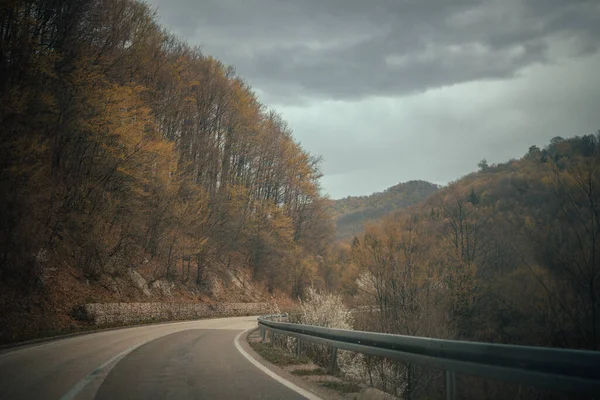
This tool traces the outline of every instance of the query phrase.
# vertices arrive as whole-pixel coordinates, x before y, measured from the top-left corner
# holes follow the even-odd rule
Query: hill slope
[[[333,201],[329,210],[334,217],[336,222],[336,233],[338,238],[348,238],[362,231],[366,222],[377,220],[394,211],[400,210],[416,204],[424,200],[439,189],[438,185],[426,181],[418,180],[413,180],[393,186],[382,192],[374,193],[368,196],[351,196],[341,199]]]
[[[282,291],[296,299],[311,282],[309,273],[316,270],[319,254],[326,245],[332,229],[329,219],[323,216],[325,204],[319,193],[319,158],[311,155],[296,142],[286,122],[274,111],[266,108],[235,70],[161,28],[156,14],[146,3],[136,0],[78,1],[74,2],[18,1],[0,6],[0,71],[0,310],[0,341],[35,334],[44,329],[62,329],[71,323],[69,311],[83,302],[156,300],[137,274],[151,285],[159,283],[196,294],[175,296],[175,300],[219,300],[206,284],[215,273],[216,288],[232,281],[236,287],[224,299],[243,296],[245,283],[234,277],[243,270],[259,288],[264,282],[270,295]],[[142,290],[130,293],[130,277],[134,275]]]
[[[390,214],[371,226],[340,254],[340,270],[354,271],[359,292],[368,294],[361,304],[374,304],[389,311],[368,326],[381,326],[384,332],[505,343],[590,349],[600,349],[600,194],[600,134],[564,139],[556,136],[543,150],[533,145],[521,159],[495,165],[480,164],[480,170],[461,178],[438,191],[422,203],[399,212]]]

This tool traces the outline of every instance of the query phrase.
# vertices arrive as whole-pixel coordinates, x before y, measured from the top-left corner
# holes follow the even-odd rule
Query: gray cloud
[[[600,129],[598,106],[600,99],[600,78],[596,71],[600,61],[600,54],[567,60],[550,65],[538,65],[526,68],[520,77],[507,81],[474,82],[433,90],[414,96],[372,98],[351,102],[320,102],[311,106],[294,105],[279,107],[306,147],[320,152],[325,157],[323,187],[334,198],[380,191],[399,182],[415,179],[424,179],[443,185],[477,169],[476,164],[484,157],[491,163],[504,162],[511,158],[520,158],[531,145],[546,146],[552,137],[588,134]]]
[[[600,5],[597,1],[555,0],[498,0],[486,1],[464,0],[379,0],[371,2],[359,0],[254,0],[211,0],[207,1],[185,0],[176,1],[154,0],[163,21],[185,37],[203,46],[205,51],[235,66],[243,77],[277,102],[293,102],[303,97],[316,97],[338,99],[357,99],[369,96],[407,94],[438,87],[477,80],[512,78],[526,66],[553,61],[548,53],[549,42],[558,37],[574,40],[573,56],[596,52],[600,43]]]
[[[523,155],[532,143],[543,147],[552,137],[591,133],[599,129],[600,77],[597,72],[600,61],[600,1],[594,0],[372,0],[149,0],[158,7],[162,22],[189,42],[203,46],[204,52],[235,66],[240,76],[247,80],[265,104],[281,112],[306,150],[324,157],[322,184],[325,192],[336,198],[379,191],[404,180],[421,179],[443,184],[475,170],[477,162],[486,157],[492,164]]]

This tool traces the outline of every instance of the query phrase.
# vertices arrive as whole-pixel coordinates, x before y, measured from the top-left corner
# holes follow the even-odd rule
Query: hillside
[[[314,278],[318,256],[325,246],[332,230],[319,193],[320,159],[308,153],[294,138],[286,122],[275,112],[259,102],[251,87],[228,66],[166,31],[146,3],[133,0],[80,1],[66,6],[61,2],[11,2],[0,9],[0,139],[0,342],[76,324],[69,313],[81,302],[156,300],[162,297],[162,289],[131,288],[139,275],[150,285],[158,282],[173,289],[169,301],[215,301],[239,298],[240,302],[279,294],[297,298]],[[244,284],[220,296],[219,287],[240,281],[242,275]],[[246,281],[252,283],[261,294],[245,296]]]
[[[438,190],[439,186],[425,181],[416,180],[398,184],[391,187],[382,192],[378,192],[367,196],[351,196],[341,199],[333,201],[329,207],[329,210],[335,219],[336,225],[336,234],[337,238],[350,238],[363,230],[365,223],[377,220],[390,213],[416,204],[424,200]]]
[[[533,145],[522,158],[495,165],[479,164],[481,169],[453,182],[414,207],[388,215],[377,224],[372,225],[349,246],[338,250],[339,265],[350,265],[354,275],[345,277],[346,287],[356,278],[355,293],[366,293],[363,304],[375,303],[389,312],[368,323],[386,332],[494,342],[575,348],[598,349],[600,344],[600,134],[568,138],[556,137],[543,150]]]

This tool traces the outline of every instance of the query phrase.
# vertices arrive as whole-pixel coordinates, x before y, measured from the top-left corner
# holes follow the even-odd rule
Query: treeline
[[[381,222],[370,226],[349,245],[338,248],[332,259],[351,267],[352,273],[346,272],[345,291],[359,304],[374,305],[373,311],[363,315],[362,322],[357,328],[399,334],[489,342],[595,350],[600,350],[600,134],[567,139],[555,138],[543,149],[532,146],[523,158],[496,165],[480,164],[480,170],[450,184],[416,207],[390,215]],[[373,362],[372,370],[391,392],[402,394],[404,398],[425,398],[442,394],[434,391],[443,388],[443,376],[437,371],[427,370],[408,363]],[[464,377],[458,388],[464,398],[538,398],[542,393],[529,388],[498,386],[489,382],[474,384]]]
[[[148,262],[154,266],[154,277],[202,282],[210,262],[251,267],[255,278],[267,282],[269,289],[279,288],[298,296],[317,269],[317,256],[322,250],[332,229],[319,193],[319,160],[302,149],[278,114],[265,108],[235,71],[162,29],[147,4],[132,0],[14,0],[0,4],[0,134],[3,140],[0,152],[0,279],[31,284],[42,282],[45,268],[61,268],[65,263],[78,266],[89,279]],[[186,259],[187,269],[176,268]]]

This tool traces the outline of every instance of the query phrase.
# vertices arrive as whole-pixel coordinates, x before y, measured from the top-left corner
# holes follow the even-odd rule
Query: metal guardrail
[[[341,349],[435,367],[445,371],[447,399],[452,400],[456,397],[455,373],[460,373],[584,394],[600,395],[600,352],[484,343],[426,338],[358,331],[352,331],[274,321],[282,314],[259,317],[258,324],[264,342],[269,332],[298,338],[298,352],[301,352],[302,341],[331,346],[332,350],[329,368],[332,373],[335,369],[337,349]]]

